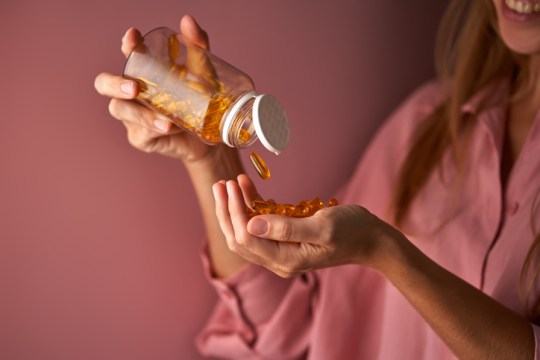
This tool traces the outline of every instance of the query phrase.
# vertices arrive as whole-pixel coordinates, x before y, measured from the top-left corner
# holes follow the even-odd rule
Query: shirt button
[[[241,332],[243,337],[248,341],[249,341],[253,340],[254,336],[254,334],[251,330],[245,329],[244,328]]]
[[[519,206],[518,202],[511,202],[507,207],[507,214],[510,216],[515,215],[519,208]]]

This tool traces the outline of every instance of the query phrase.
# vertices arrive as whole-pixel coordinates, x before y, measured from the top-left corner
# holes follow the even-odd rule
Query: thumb
[[[209,41],[207,33],[202,29],[193,17],[189,15],[185,15],[181,20],[180,25],[180,31],[183,36],[188,40],[192,42],[196,45],[205,49],[209,49]]]
[[[320,226],[312,217],[304,218],[294,218],[277,215],[260,215],[254,217],[247,222],[247,231],[252,235],[259,237],[277,241],[290,242],[310,242],[312,243],[316,241],[316,235],[321,232],[318,230]]]

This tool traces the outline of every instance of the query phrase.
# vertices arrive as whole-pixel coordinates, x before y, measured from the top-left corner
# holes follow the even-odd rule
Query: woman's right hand
[[[134,101],[139,91],[137,83],[124,77],[107,73],[100,73],[95,80],[95,88],[100,94],[111,98],[109,105],[109,112],[115,118],[121,121],[126,128],[128,140],[132,146],[142,151],[150,153],[157,153],[168,156],[182,159],[186,162],[196,161],[208,158],[222,149],[225,145],[208,146],[195,137],[176,126],[165,117],[158,113],[153,111]],[[197,45],[207,49],[209,45],[207,33],[201,29],[193,17],[185,15],[180,22],[180,31],[183,36]],[[122,52],[127,57],[135,46],[142,40],[141,32],[132,28],[127,31],[122,40]]]

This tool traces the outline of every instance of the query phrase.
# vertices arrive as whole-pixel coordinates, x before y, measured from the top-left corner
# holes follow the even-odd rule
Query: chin
[[[534,34],[527,35],[520,31],[515,31],[508,29],[500,28],[500,35],[502,39],[506,46],[516,53],[523,55],[540,55],[540,34],[537,30]]]
[[[499,32],[501,38],[508,48],[517,53],[524,55],[531,55],[540,54],[540,0],[495,0],[494,4],[497,16]],[[521,12],[516,10],[517,4],[521,5],[527,4],[528,8],[528,12],[524,12],[523,6],[520,6]],[[535,7],[537,10],[530,10]]]

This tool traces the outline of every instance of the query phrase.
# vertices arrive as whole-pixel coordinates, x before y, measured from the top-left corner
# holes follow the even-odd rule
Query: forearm
[[[230,251],[227,244],[216,217],[215,208],[215,201],[212,192],[212,185],[219,180],[225,180],[234,179],[244,171],[236,150],[229,148],[224,148],[224,151],[215,151],[205,159],[197,161],[184,163],[189,174],[197,196],[207,235],[209,253],[212,263],[214,272],[216,276],[222,278],[233,274],[243,268],[248,263],[238,255]]]
[[[439,266],[422,253],[407,240],[402,237],[402,241],[394,242],[386,262],[381,263],[378,270],[402,293],[460,359],[533,359],[535,344],[532,328],[528,321],[456,276]]]

